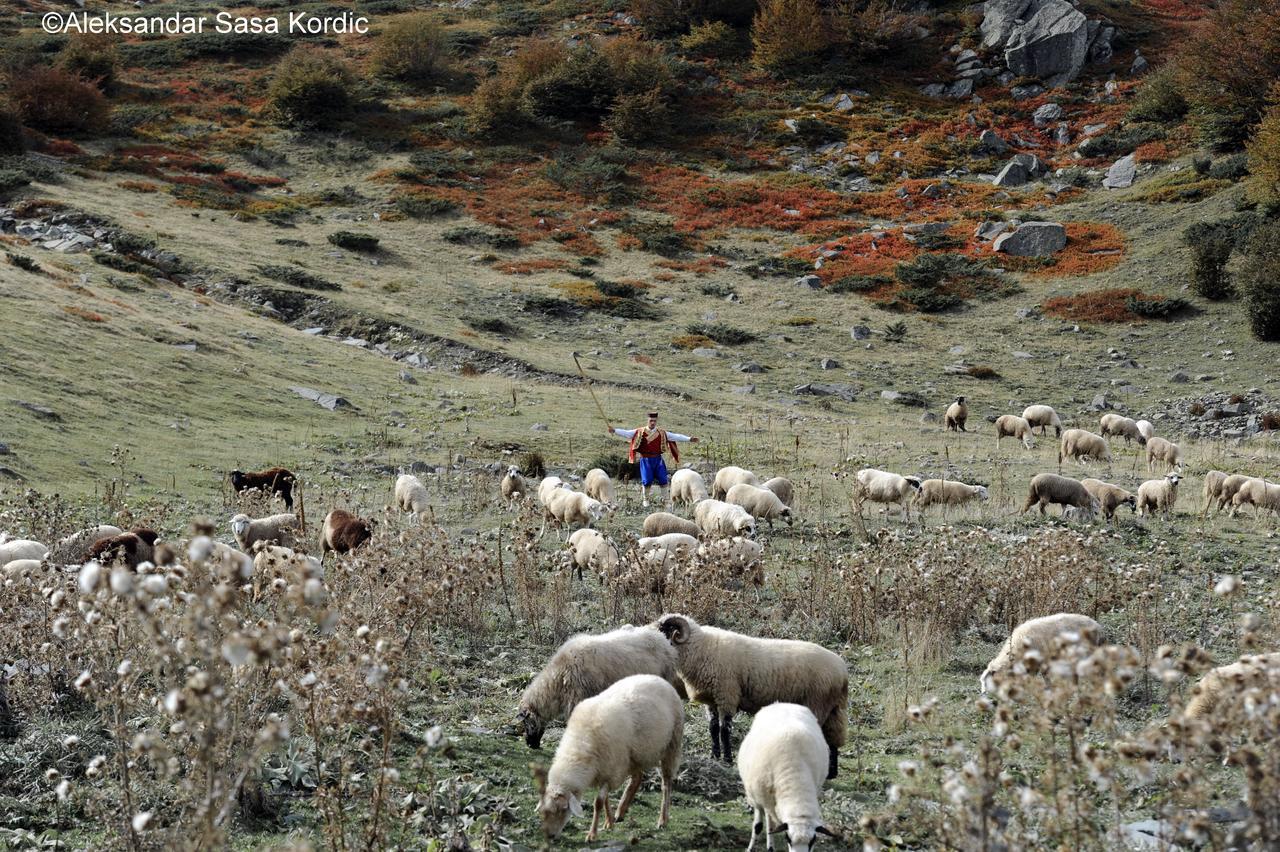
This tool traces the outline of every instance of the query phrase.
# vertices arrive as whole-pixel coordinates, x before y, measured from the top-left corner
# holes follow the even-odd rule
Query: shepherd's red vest
[[[629,446],[628,461],[634,463],[637,456],[646,457],[661,456],[666,449],[670,450],[674,462],[679,463],[678,451],[676,445],[668,440],[665,431],[661,429],[648,430],[647,426],[636,429]]]

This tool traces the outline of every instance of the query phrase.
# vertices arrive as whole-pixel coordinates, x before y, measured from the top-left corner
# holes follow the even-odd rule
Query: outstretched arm
[[[668,431],[667,436],[668,440],[679,443],[682,442],[689,442],[696,443],[699,439],[695,437],[691,437]]]
[[[613,427],[609,426],[609,432],[612,434],[625,439],[631,439],[637,430],[632,429],[630,430],[619,427]]]

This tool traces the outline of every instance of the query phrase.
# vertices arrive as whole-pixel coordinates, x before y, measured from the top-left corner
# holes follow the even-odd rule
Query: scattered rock
[[[290,390],[302,397],[315,402],[330,411],[336,410],[340,408],[358,410],[350,401],[343,397],[333,394],[306,387],[296,386],[291,386]]]
[[[1045,88],[1038,84],[1026,84],[1011,88],[1010,93],[1013,100],[1018,101],[1026,100],[1037,97],[1045,92]],[[1011,77],[1017,76],[1010,72]]]
[[[962,99],[970,97],[973,93],[974,89],[974,82],[972,78],[965,78],[954,81],[946,91],[947,97],[955,99]]]
[[[1005,253],[1016,256],[1046,256],[1062,250],[1066,245],[1067,239],[1063,225],[1059,223],[1041,222],[1029,222],[1021,225],[1013,232],[1000,235],[993,244],[993,251]]]
[[[416,378],[407,370],[401,370],[398,374],[398,378],[401,382],[412,385],[416,385],[418,383]]]
[[[19,473],[13,469],[7,466],[0,466],[0,477],[18,481],[24,480],[24,477]]]
[[[549,431],[548,426],[542,423],[536,423],[531,426],[531,431],[540,432],[545,432]]]
[[[993,185],[1001,187],[1015,187],[1020,186],[1028,182],[1030,175],[1024,166],[1016,161],[1010,161],[993,180]]]
[[[48,407],[34,403],[22,401],[15,401],[18,406],[27,410],[34,414],[38,417],[45,420],[58,421],[62,419],[60,415]]]
[[[989,220],[983,222],[975,229],[975,238],[985,241],[990,241],[994,239],[1007,231],[1010,227],[1009,223],[1001,221]]]
[[[754,362],[746,362],[734,365],[734,369],[740,372],[750,374],[760,374],[766,372],[766,367]]]
[[[1037,309],[1033,308],[1020,308],[1015,311],[1015,317],[1024,320],[1037,320],[1041,318],[1041,315]]]
[[[691,354],[696,357],[705,358],[720,358],[722,353],[717,349],[710,347],[698,347],[691,350]]]
[[[1182,371],[1178,371],[1171,375],[1169,381],[1173,383],[1185,384],[1190,382],[1190,376],[1186,373]]]
[[[0,456],[9,455],[11,454],[11,449],[7,443],[0,442]]]
[[[844,384],[808,383],[794,387],[793,393],[799,395],[826,396],[834,396],[845,401],[851,402],[856,400],[857,388],[851,385]]]
[[[901,405],[919,407],[926,407],[927,403],[923,396],[918,393],[911,391],[905,391],[883,390],[880,395],[882,400]]]
[[[871,330],[868,326],[862,325],[856,325],[851,328],[851,338],[856,341],[869,339],[871,335]]]
[[[740,395],[750,395],[755,393],[756,389],[756,384],[747,384],[745,385],[733,386],[731,389],[732,393]]]
[[[979,142],[984,149],[993,154],[1000,155],[1009,151],[1009,145],[996,133],[991,129],[986,129],[979,135]]]
[[[815,290],[822,288],[822,280],[818,275],[809,274],[798,278],[793,281],[793,285]]]
[[[1126,188],[1132,185],[1136,176],[1136,163],[1135,154],[1131,153],[1114,162],[1108,170],[1103,182],[1103,186],[1109,189]]]
[[[821,370],[832,370],[840,368],[840,364],[833,359],[825,358],[818,363]]]
[[[1056,121],[1061,118],[1063,111],[1060,105],[1056,103],[1046,103],[1039,107],[1034,111],[1032,116],[1034,125],[1039,128],[1043,128]]]
[[[934,83],[923,86],[920,90],[924,96],[938,98],[943,96],[947,89],[946,85],[941,83]]]
[[[1130,68],[1130,75],[1136,77],[1147,73],[1150,67],[1148,60],[1142,56],[1139,50],[1135,49],[1135,56]]]
[[[1097,394],[1092,401],[1089,407],[1094,411],[1099,412],[1112,409],[1114,406],[1107,398],[1106,394]]]

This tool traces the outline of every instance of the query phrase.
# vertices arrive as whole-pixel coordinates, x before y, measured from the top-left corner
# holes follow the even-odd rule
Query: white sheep
[[[260,546],[252,561],[253,587],[253,599],[257,599],[264,580],[270,580],[284,573],[285,569],[291,570],[298,583],[303,583],[309,579],[323,580],[325,574],[322,561],[316,557],[296,551],[290,548],[276,545]]]
[[[650,514],[644,519],[642,527],[643,535],[647,537],[661,536],[670,533],[680,533],[690,536],[696,537],[702,532],[696,523],[667,512],[656,512]]]
[[[28,559],[24,558],[10,561],[0,566],[0,577],[10,579],[25,575],[31,575],[39,571],[44,564],[43,560],[37,559]],[[0,669],[0,677],[3,677],[3,671]]]
[[[825,778],[826,746],[815,716],[809,708],[797,704],[780,702],[769,705],[758,712],[740,748],[737,763],[747,802],[754,812],[749,852],[762,832],[768,848],[772,849],[771,834],[778,832],[786,832],[789,852],[806,852],[812,848],[818,834],[834,836],[822,823],[819,800]]]
[[[529,495],[528,484],[517,466],[509,464],[500,484],[500,491],[504,499],[510,503],[527,499]]]
[[[1098,479],[1087,478],[1080,481],[1084,487],[1098,502],[1105,519],[1110,520],[1114,519],[1115,513],[1120,506],[1127,505],[1136,513],[1136,495],[1118,486]]]
[[[1160,479],[1144,481],[1139,487],[1137,494],[1136,513],[1149,516],[1158,510],[1167,515],[1171,513],[1177,501],[1178,487],[1181,477],[1178,473],[1173,472]]]
[[[1100,434],[1105,437],[1112,436],[1123,437],[1127,445],[1136,440],[1140,446],[1146,444],[1147,438],[1142,432],[1138,425],[1137,421],[1114,412],[1110,412],[1102,415],[1100,419]]]
[[[583,490],[590,497],[608,506],[614,506],[616,502],[615,490],[613,481],[603,469],[593,468],[587,472],[583,482]]]
[[[774,518],[784,520],[790,527],[793,522],[792,511],[773,491],[745,483],[740,483],[730,488],[724,502],[743,507],[755,519],[765,519],[772,530]]]
[[[427,515],[430,509],[429,495],[425,486],[417,476],[409,473],[403,473],[398,476],[395,485],[395,502],[402,511],[410,512],[420,519]]]
[[[103,524],[87,528],[65,537],[58,541],[47,555],[52,563],[59,564],[81,564],[89,558],[90,551],[96,543],[123,534],[124,530],[116,526]]]
[[[1135,422],[1139,432],[1146,441],[1150,441],[1155,434],[1155,429],[1153,424],[1147,420],[1143,419]]]
[[[761,487],[773,492],[786,506],[794,506],[794,486],[790,479],[778,476],[765,481]]]
[[[47,546],[35,540],[19,539],[11,539],[0,545],[0,567],[10,562],[21,559],[32,559],[43,560],[50,550]]]
[[[562,527],[571,525],[582,526],[590,526],[604,517],[606,509],[603,504],[583,493],[559,487],[553,493],[548,503],[544,504],[545,519],[553,520]]]
[[[693,556],[699,549],[699,541],[696,537],[678,532],[673,532],[652,536],[641,537],[637,541],[637,549],[643,554],[647,555],[660,551],[667,555],[673,556],[679,559],[683,559]]]
[[[1034,445],[1033,428],[1024,418],[1016,415],[1006,414],[997,418],[995,424],[997,441],[996,445],[998,450],[1002,438],[1007,436],[1014,437],[1020,441],[1026,449],[1032,449]]]
[[[1209,508],[1219,499],[1224,485],[1229,477],[1227,473],[1215,469],[1207,472],[1204,479],[1202,493],[1205,500],[1204,515],[1208,512]]]
[[[915,499],[916,507],[921,510],[935,504],[952,505],[960,505],[974,500],[985,501],[989,499],[988,488],[980,485],[970,485],[954,480],[930,479],[923,481]]]
[[[754,519],[743,507],[713,499],[708,499],[699,502],[694,508],[695,522],[703,534],[710,537],[731,537],[737,535],[754,536],[756,527]]]
[[[538,487],[537,494],[538,500],[541,505],[545,506],[558,489],[572,490],[568,483],[565,483],[559,476],[548,476],[541,480]]]
[[[702,500],[707,499],[709,495],[705,481],[697,471],[689,468],[683,468],[672,473],[670,481],[672,503],[692,506]]]
[[[717,500],[723,500],[729,491],[734,485],[742,483],[756,485],[760,484],[759,478],[753,472],[737,466],[727,466],[718,470],[715,476],[711,496]]]
[[[921,489],[922,481],[917,477],[905,477],[895,473],[869,468],[858,470],[855,476],[856,490],[862,499],[884,504],[898,504],[902,513],[906,519],[910,518],[909,500]]]
[[[1068,644],[1086,642],[1097,644],[1102,639],[1102,627],[1093,619],[1084,615],[1069,613],[1060,613],[1027,620],[1017,626],[979,678],[980,690],[985,694],[995,689],[995,676],[1003,672],[1022,660],[1029,651],[1043,656],[1051,655],[1059,641]]]
[[[255,558],[224,543],[205,539],[209,546],[205,561],[216,575],[231,581],[247,581],[255,577]]]
[[[568,537],[568,548],[576,568],[578,578],[583,579],[583,569],[592,570],[601,577],[614,576],[620,564],[620,555],[614,543],[604,535],[595,530],[585,528],[576,531]]]
[[[1062,505],[1065,514],[1069,508],[1078,509],[1088,517],[1095,516],[1101,507],[1100,503],[1079,481],[1051,473],[1041,473],[1033,477],[1030,483],[1028,496],[1019,514],[1024,514],[1034,505],[1038,505],[1042,515],[1046,514],[1046,506],[1050,504]]]
[[[764,585],[763,559],[764,547],[758,542],[739,536],[730,538],[713,540],[700,545],[696,552],[697,560],[702,563],[715,562],[727,564],[735,575],[747,577],[753,585],[759,587]]]
[[[1239,508],[1246,505],[1254,505],[1256,517],[1263,510],[1269,510],[1274,513],[1280,514],[1280,485],[1268,482],[1261,478],[1251,478],[1243,484],[1233,497],[1233,514]]]
[[[1193,688],[1192,697],[1183,710],[1183,717],[1189,719],[1206,719],[1215,712],[1220,701],[1231,692],[1238,701],[1246,690],[1262,687],[1271,695],[1280,687],[1280,653],[1271,653],[1243,656],[1234,663],[1211,669]]]
[[[1033,427],[1039,427],[1041,436],[1045,434],[1047,427],[1052,426],[1055,430],[1055,436],[1060,437],[1062,433],[1062,425],[1059,416],[1051,406],[1045,405],[1031,405],[1025,409],[1021,416]]]
[[[1060,466],[1064,458],[1074,459],[1078,463],[1083,465],[1089,461],[1100,461],[1110,464],[1112,459],[1107,441],[1101,436],[1083,429],[1072,428],[1062,432],[1058,456],[1058,461]]]
[[[662,795],[657,828],[667,826],[673,784],[679,767],[683,739],[684,707],[673,685],[654,675],[640,674],[621,679],[596,696],[583,700],[572,712],[542,788],[538,808],[544,834],[549,838],[560,835],[570,815],[582,815],[581,797],[588,789],[597,788],[591,826],[585,839],[595,841],[602,812],[608,829],[623,819],[648,769],[660,768]],[[615,816],[609,813],[608,792],[624,782],[628,782]]]
[[[252,554],[254,545],[260,541],[285,547],[293,547],[296,542],[295,536],[299,525],[297,516],[291,513],[276,514],[257,519],[251,519],[246,514],[240,513],[231,518],[230,527],[237,544],[244,553]]]
[[[1217,507],[1220,511],[1233,501],[1235,495],[1247,482],[1254,478],[1248,475],[1240,474],[1231,474],[1223,481],[1218,491]]]
[[[691,700],[707,705],[713,756],[732,762],[731,720],[739,710],[752,714],[775,702],[791,702],[810,708],[819,722],[829,753],[827,778],[836,777],[838,748],[847,741],[848,668],[842,657],[818,645],[804,641],[757,638],[709,626],[702,626],[689,616],[674,613],[663,615],[655,624],[677,650],[679,673]]]
[[[1154,437],[1147,442],[1147,455],[1148,472],[1152,471],[1156,461],[1162,462],[1166,470],[1173,469],[1181,470],[1183,464],[1181,451],[1179,446],[1163,438]]]
[[[627,626],[602,634],[579,634],[566,640],[524,691],[519,703],[517,721],[522,728],[528,747],[538,749],[548,722],[566,717],[582,701],[601,692],[620,679],[635,674],[653,674],[683,688],[677,674],[677,655],[663,636],[652,628]]]
[[[953,431],[967,431],[965,427],[968,415],[968,411],[964,396],[958,396],[955,400],[946,410],[944,416],[944,423],[946,430]]]

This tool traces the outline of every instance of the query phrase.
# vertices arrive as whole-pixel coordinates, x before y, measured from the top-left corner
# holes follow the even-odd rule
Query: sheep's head
[[[238,514],[231,519],[230,526],[233,534],[237,539],[241,537],[248,531],[250,524],[250,520],[248,516],[244,514]]]
[[[983,486],[977,486],[976,494],[978,498],[983,501],[989,500],[989,493],[987,487]]]
[[[1147,438],[1140,433],[1139,433],[1137,437],[1137,443],[1141,446],[1146,446],[1147,442]]]
[[[531,749],[539,749],[545,729],[545,725],[538,713],[525,706],[521,706],[516,718],[517,727],[522,730],[527,744]]]
[[[823,835],[834,838],[835,835],[819,823],[805,819],[789,823],[782,823],[774,827],[773,833],[785,833],[787,837],[787,846],[788,852],[809,852],[814,846],[818,835]]]
[[[918,492],[922,489],[922,480],[917,477],[910,476],[908,477],[904,477],[909,486],[915,491]]]
[[[543,833],[548,838],[557,837],[563,830],[570,816],[581,817],[584,812],[579,798],[571,793],[546,789],[542,794],[538,807]]]
[[[792,511],[789,507],[785,507],[782,511],[781,516],[786,522],[788,526],[793,526],[793,516]]]
[[[993,692],[995,688],[994,675],[989,665],[979,677],[980,693],[985,694]]]
[[[1172,488],[1176,488],[1183,477],[1176,471],[1165,475]]]
[[[755,519],[747,515],[747,517],[739,517],[734,520],[734,528],[735,532],[747,537],[754,537],[756,530]]]
[[[518,467],[514,465],[509,465],[506,472],[506,476],[514,480],[520,478],[520,472]]]
[[[159,538],[159,534],[155,530],[148,528],[136,528],[131,531],[140,539],[149,545],[154,546]]]
[[[1136,495],[1130,494],[1121,501],[1120,505],[1127,505],[1130,509],[1136,513]]]
[[[237,469],[230,472],[229,476],[234,489],[239,490],[242,486],[244,481],[245,473],[241,470]]]
[[[673,645],[681,645],[687,642],[696,624],[693,620],[686,616],[678,614],[672,614],[661,617],[656,624],[657,628],[668,640]]]
[[[957,396],[955,402],[961,405],[965,404],[965,396]]]

